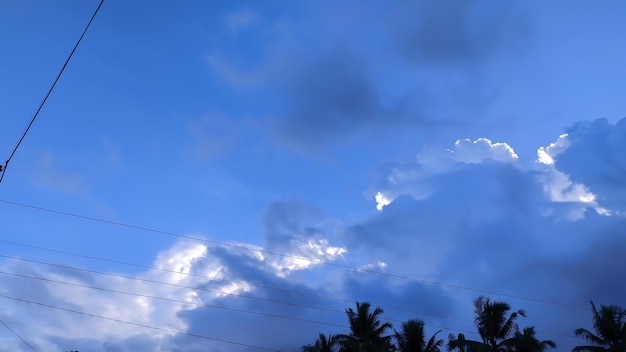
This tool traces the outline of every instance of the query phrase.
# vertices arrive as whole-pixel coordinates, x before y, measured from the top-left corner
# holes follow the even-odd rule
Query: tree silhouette
[[[516,330],[513,340],[513,344],[510,349],[515,352],[545,352],[549,348],[556,348],[556,344],[552,340],[547,340],[541,341],[536,338],[536,333],[534,327],[525,327],[522,332]]]
[[[593,314],[593,325],[595,334],[588,330],[583,328],[575,329],[576,336],[582,337],[594,345],[580,346],[573,348],[572,352],[580,352],[587,351],[592,352],[601,351],[622,352],[626,351],[626,312],[623,308],[613,305],[607,306],[601,305],[598,311],[593,302],[591,302]]]
[[[508,303],[502,302],[493,302],[488,298],[481,296],[474,300],[474,313],[475,317],[474,321],[483,342],[478,341],[466,340],[462,333],[456,338],[451,334],[448,345],[449,350],[457,349],[462,352],[481,352],[485,351],[498,352],[503,352],[509,350],[515,344],[514,334],[518,329],[517,320],[518,316],[526,316],[524,310],[519,310],[510,314],[507,319],[507,313],[511,309]]]
[[[395,336],[398,344],[398,352],[440,352],[440,347],[443,343],[442,339],[436,339],[436,335],[442,330],[437,331],[429,340],[427,344],[425,340],[424,321],[412,319],[402,323],[402,332],[395,332]]]
[[[351,308],[346,309],[346,313],[349,319],[350,335],[338,335],[341,347],[340,351],[345,352],[383,352],[392,351],[393,347],[390,335],[385,335],[386,330],[392,329],[392,325],[388,322],[382,324],[379,317],[384,311],[379,307],[370,312],[371,305],[366,302],[362,303],[356,302],[356,311]]]
[[[302,347],[301,350],[303,352],[334,352],[339,345],[339,341],[336,335],[329,334],[328,337],[322,333],[319,333],[319,336],[314,345],[309,344]]]

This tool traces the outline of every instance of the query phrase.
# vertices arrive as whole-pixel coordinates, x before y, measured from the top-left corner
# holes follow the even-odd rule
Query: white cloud
[[[458,140],[455,142],[454,149],[448,150],[452,155],[450,159],[460,162],[471,164],[481,163],[487,160],[491,160],[499,162],[512,162],[520,159],[513,149],[506,143],[493,143],[490,139],[481,137],[473,141],[469,139]]]
[[[626,152],[626,117],[613,124],[604,119],[598,119],[589,123],[579,123],[567,130],[569,145],[561,150],[554,158],[554,167],[568,176],[573,183],[584,185],[587,189],[595,195],[598,204],[615,215],[620,214],[626,214]]]
[[[312,267],[321,265],[322,262],[331,262],[340,258],[347,253],[347,249],[342,247],[332,246],[329,244],[327,239],[322,239],[316,240],[312,239],[292,242],[292,250],[284,257],[278,258],[271,261],[271,265],[276,271],[276,275],[282,277],[286,277],[291,273],[295,271],[299,271],[312,268]]]
[[[377,192],[375,196],[375,200],[377,204],[376,206],[377,210],[382,211],[383,207],[388,205],[391,204],[391,200],[390,200],[386,197],[381,192]]]
[[[547,147],[540,147],[538,150],[538,158],[537,162],[547,165],[554,165],[554,158],[568,148],[571,144],[568,139],[568,134],[563,134],[559,136],[556,142],[552,143]]]
[[[479,138],[474,141],[468,139],[456,140],[453,149],[428,149],[417,155],[415,162],[398,162],[386,165],[381,168],[378,180],[367,192],[368,196],[372,196],[376,202],[376,209],[380,211],[386,206],[390,204],[400,195],[408,195],[418,200],[428,198],[432,193],[432,185],[436,180],[437,176],[449,173],[457,164],[478,164],[488,161],[506,164],[514,163],[520,158],[507,143],[494,143],[486,138]]]
[[[537,163],[546,167],[540,175],[540,179],[543,183],[544,190],[551,202],[566,203],[570,203],[565,218],[572,220],[579,220],[584,218],[587,209],[592,208],[599,214],[604,215],[611,215],[612,211],[602,206],[598,202],[597,196],[585,184],[573,182],[569,175],[559,170],[555,159],[561,154],[565,152],[572,144],[567,134],[562,134],[555,142],[546,147],[540,147],[537,152]]]

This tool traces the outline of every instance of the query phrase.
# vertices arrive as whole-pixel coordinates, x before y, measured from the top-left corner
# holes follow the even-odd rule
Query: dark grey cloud
[[[532,314],[522,324],[536,324],[538,331],[572,335],[575,328],[589,325],[589,299],[604,304],[624,304],[625,291],[623,267],[624,231],[626,224],[623,215],[606,216],[596,213],[593,205],[571,201],[555,202],[551,200],[542,177],[546,171],[529,170],[516,163],[488,161],[474,164],[459,163],[442,167],[431,160],[423,164],[416,162],[386,164],[379,169],[374,188],[400,195],[379,214],[346,230],[349,248],[358,248],[389,265],[384,269],[394,273],[492,292],[493,298],[511,303],[514,307],[527,309]],[[610,183],[594,178],[599,170],[618,171],[621,160],[612,156],[601,160],[597,166],[588,171],[588,158],[607,151],[607,140],[624,140],[613,136],[620,130],[601,123],[605,129],[584,127],[584,137],[592,130],[601,130],[589,143],[600,143],[604,148],[596,148],[573,137],[568,151],[572,153],[569,172],[591,174],[587,179],[578,178],[578,182],[589,181],[592,192],[594,182],[611,189]],[[471,314],[469,300],[482,292],[460,289],[449,289],[460,303],[463,296],[468,297],[466,311]],[[549,338],[567,345],[574,345],[581,342],[572,337],[544,334],[541,338]],[[573,206],[587,208],[582,217],[575,221],[559,215],[568,213]],[[416,199],[411,195],[420,194],[420,189],[427,189],[426,196]],[[585,157],[588,149],[601,149],[596,151]],[[608,209],[613,211],[618,204],[614,201]],[[584,308],[569,307],[558,304],[569,304]],[[429,166],[440,170],[429,172]],[[581,142],[582,148],[572,148]]]
[[[321,217],[319,211],[301,201],[293,200],[275,200],[269,202],[264,211],[263,218],[264,234],[267,245],[271,248],[282,250],[293,246],[294,241],[299,241],[318,238],[323,233],[322,229],[318,228],[315,223],[315,219]]]
[[[474,1],[451,0],[441,1],[404,2],[395,9],[395,16],[403,20],[397,22],[397,45],[401,53],[411,60],[421,63],[452,65],[468,65],[484,64],[486,60],[498,54],[520,49],[527,40],[531,30],[530,22],[516,4],[504,2]]]
[[[334,143],[345,143],[359,137],[373,147],[380,139],[393,140],[401,133],[426,134],[434,130],[448,130],[477,123],[473,114],[484,111],[499,95],[499,88],[486,85],[482,68],[495,56],[523,48],[531,30],[522,6],[504,3],[494,4],[484,1],[402,1],[384,7],[356,2],[339,4],[322,2],[310,6],[305,17],[299,12],[285,12],[278,21],[273,13],[255,34],[270,44],[252,53],[241,53],[237,47],[225,46],[225,52],[211,55],[210,65],[237,90],[236,99],[246,103],[236,108],[245,110],[249,106],[249,114],[260,118],[273,142],[312,154],[323,152],[330,153]],[[244,54],[255,58],[242,63],[241,58]]]
[[[372,67],[360,54],[341,49],[326,52],[314,57],[298,58],[295,64],[281,73],[286,78],[283,87],[287,111],[277,127],[277,132],[281,139],[295,145],[321,146],[330,139],[349,137],[369,126],[388,127],[403,123],[429,124],[427,120],[407,109],[406,97],[397,97],[387,102],[381,95],[376,78],[371,75]]]

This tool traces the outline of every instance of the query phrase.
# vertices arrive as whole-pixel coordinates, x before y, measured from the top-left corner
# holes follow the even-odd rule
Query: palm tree
[[[449,334],[448,351],[452,351],[457,349],[461,352],[490,352],[489,347],[485,344],[481,342],[470,340],[466,340],[464,333],[459,333],[456,338],[453,334]]]
[[[537,339],[534,327],[525,327],[522,332],[516,331],[513,338],[513,342],[510,350],[516,352],[545,352],[549,348],[556,348],[556,344],[552,340],[547,340],[541,341]]]
[[[593,302],[591,302],[593,313],[593,325],[596,335],[583,327],[575,330],[576,335],[584,338],[593,345],[587,346],[577,346],[571,351],[576,352],[588,351],[591,352],[601,351],[622,352],[626,351],[626,312],[623,308],[613,305],[607,306],[601,305],[599,312]]]
[[[329,334],[328,337],[322,333],[319,333],[319,336],[314,345],[309,344],[302,346],[301,351],[304,352],[335,352],[335,348],[338,344],[339,341],[336,335]]]
[[[425,340],[424,321],[412,319],[402,323],[402,333],[395,331],[395,335],[398,345],[399,352],[440,352],[440,347],[443,343],[442,339],[436,340],[436,336],[441,330],[437,331],[429,340],[427,344]]]
[[[513,345],[515,341],[513,337],[518,328],[517,321],[518,316],[527,316],[522,309],[512,313],[506,318],[507,312],[511,309],[508,303],[502,302],[493,302],[488,298],[481,296],[474,300],[474,313],[475,317],[474,321],[483,342],[467,340],[460,333],[458,339],[451,335],[448,345],[449,350],[457,349],[462,352],[480,352],[484,351],[499,352],[507,351]]]
[[[366,302],[362,303],[356,302],[356,311],[351,308],[345,310],[349,320],[350,335],[338,335],[341,347],[340,351],[345,352],[385,352],[393,350],[390,335],[384,336],[386,330],[392,329],[392,325],[388,322],[382,324],[378,317],[384,312],[379,306],[370,313],[371,305]]]

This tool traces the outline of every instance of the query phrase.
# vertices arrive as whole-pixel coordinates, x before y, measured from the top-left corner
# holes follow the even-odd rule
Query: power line
[[[24,244],[0,239],[0,243],[4,243],[57,253],[113,263],[142,268],[150,270],[160,271],[205,279],[210,281],[231,283],[234,284],[243,284],[259,288],[264,289],[317,298],[332,301],[352,304],[355,300],[350,300],[307,292],[292,290],[240,281],[224,279],[218,279],[213,277],[186,272],[167,269],[115,260],[63,251],[31,245]],[[383,306],[382,309],[433,317],[473,323],[473,320],[447,316],[387,306]],[[273,300],[232,293],[227,293],[228,295],[289,305],[321,310],[335,311],[335,310],[319,307],[304,305],[296,303]],[[58,265],[49,263],[36,261],[0,254],[0,257],[33,262],[48,265]],[[83,270],[97,274],[110,275],[125,278],[133,278],[121,275],[94,271],[86,269],[70,267],[75,270]],[[201,289],[207,291],[225,294],[223,291],[207,289]],[[156,283],[170,285],[170,283],[157,282]],[[196,288],[185,286],[181,286],[185,288],[195,289]],[[144,280],[146,279],[134,278],[138,280]],[[145,280],[149,282],[155,282],[151,280]]]
[[[110,273],[58,264],[50,263],[0,254],[0,257],[50,266],[108,276],[125,279],[151,283],[200,291],[222,293],[233,296],[257,300],[306,308],[344,314],[345,311],[327,308],[311,306],[302,304],[268,299],[232,293],[224,293],[223,291],[215,290],[199,287],[195,287],[135,277],[118,274]],[[12,275],[17,276],[45,281],[96,289],[104,291],[110,291],[125,294],[125,292],[103,288],[96,288],[91,286],[58,281],[52,279],[32,277],[20,274],[16,274],[0,271],[0,274]],[[278,316],[273,316],[279,318],[297,320],[319,324],[344,327],[343,326],[330,323],[311,321],[294,318]],[[233,309],[214,306],[206,306],[213,308],[229,310],[242,311],[237,309]],[[463,319],[440,316],[440,317],[459,320],[469,322],[473,321]],[[241,312],[264,315],[264,313],[260,313],[244,310]],[[467,332],[469,331],[450,328],[446,327],[443,329],[453,330],[457,330],[461,332]],[[339,299],[344,302],[355,303],[351,300],[347,300]],[[159,297],[145,296],[149,298],[163,299]],[[401,322],[403,320],[395,319],[389,319],[393,321]],[[180,301],[180,303],[189,303],[186,301]],[[412,311],[404,310],[402,311],[413,313]],[[168,301],[169,298],[162,298]],[[438,328],[443,328],[436,326],[432,326]]]
[[[175,287],[191,289],[191,290],[224,293],[222,291],[165,282],[104,272],[58,264],[51,263],[5,255],[0,254],[1,257],[22,261],[51,266],[78,271],[138,281],[165,285]],[[175,300],[168,298],[132,293],[80,284],[72,283],[44,278],[0,271],[0,274],[10,275],[50,282],[75,286],[116,293],[125,294],[170,301],[219,309],[230,310],[259,315],[266,315],[265,313],[261,313],[245,310],[233,309],[210,305],[191,303],[187,301]],[[228,295],[257,300],[300,307],[337,313],[345,313],[344,311],[327,308],[311,306],[295,303],[261,298],[231,293],[228,293]],[[335,324],[282,316],[268,315],[277,318],[295,320],[311,323],[333,326],[344,326]],[[474,323],[472,320],[450,317],[439,315],[419,313],[404,309],[394,309],[410,313],[429,315],[441,318]],[[425,326],[429,327],[473,334],[476,335],[476,332],[462,329],[425,324]],[[572,338],[575,336],[560,333],[541,331],[536,331],[540,333],[565,337]],[[404,322],[404,320],[388,318],[387,320],[397,322]],[[351,300],[336,299],[340,301],[355,303]],[[384,309],[395,310],[392,308],[380,307]]]
[[[0,297],[7,299],[54,309],[97,318],[141,327],[151,329],[182,335],[199,338],[225,343],[229,344],[255,348],[268,351],[278,352],[282,352],[282,351],[270,348],[239,342],[197,334],[190,333],[177,330],[152,326],[145,324],[127,321],[115,318],[107,317],[95,314],[79,311],[72,309],[55,306],[39,302],[36,302],[24,299],[13,297],[0,294]]]
[[[305,261],[313,263],[345,269],[355,272],[360,272],[409,281],[468,291],[479,293],[541,303],[585,310],[590,310],[590,308],[564,303],[510,294],[503,293],[487,290],[423,279],[403,275],[388,273],[371,269],[359,268],[343,264],[329,262],[323,260],[307,258],[288,254],[281,253],[235,244],[223,242],[192,236],[179,234],[174,232],[161,230],[92,217],[21,203],[0,199],[0,202],[13,205],[81,219],[135,229],[159,234],[174,237],[181,238],[233,248],[241,249],[249,251]]]
[[[98,287],[51,279],[15,273],[0,271],[1,274],[42,281],[84,288],[113,293],[139,297],[185,304],[201,307],[213,308],[245,313],[266,316],[274,318],[299,321],[303,322],[336,327],[346,327],[338,324],[283,316],[240,309],[236,309],[216,306],[163,297],[128,292],[117,290]],[[478,335],[477,332],[468,330],[425,324],[425,326],[442,330],[449,330],[469,334]],[[537,331],[541,333],[573,338],[574,336],[562,334]],[[387,318],[386,321],[400,322],[404,322],[403,320]],[[559,345],[573,347],[575,346],[564,344]]]
[[[343,325],[312,320],[278,315],[242,309],[225,307],[221,306],[193,302],[177,299],[135,293],[112,289],[68,282],[64,281],[45,278],[1,271],[0,274],[7,275],[36,280],[78,287],[107,292],[133,296],[152,299],[197,306],[202,307],[229,311],[263,316],[280,319],[290,320],[337,327],[343,327]]]
[[[30,344],[24,339],[19,335],[1,319],[0,318],[0,323],[1,323],[12,333],[17,337],[32,350],[36,352],[38,351]]]
[[[9,156],[5,162],[4,167],[0,166],[0,183],[2,182],[9,163],[27,134],[45,104],[70,61],[97,14],[105,0],[101,0],[99,4],[85,28],[65,62],[37,109],[31,119]]]
[[[148,295],[117,290],[69,282],[21,274],[2,271],[0,269],[0,274],[14,276],[23,278],[48,282],[96,290],[106,292],[133,296],[152,299],[197,306],[202,307],[231,311],[250,314],[265,316],[273,318],[298,321],[308,323],[344,328],[346,326],[333,323],[284,316],[241,309],[224,307],[202,303],[198,303],[158,296]],[[425,326],[439,329],[443,329],[470,334],[479,335],[476,332],[468,330],[425,324]],[[396,322],[405,322],[399,319],[388,318],[385,320]],[[338,313],[346,313],[343,311],[331,310]],[[138,278],[129,278],[133,280]],[[187,287],[193,289],[197,288]]]

